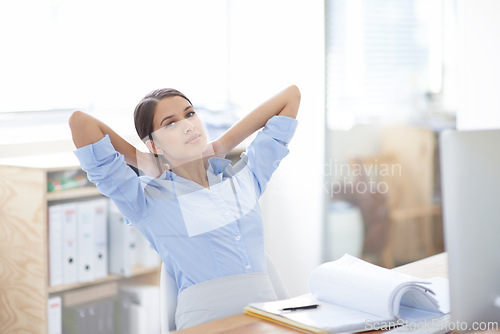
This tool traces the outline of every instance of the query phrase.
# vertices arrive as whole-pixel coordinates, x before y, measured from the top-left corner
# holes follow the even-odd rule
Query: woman
[[[287,146],[297,126],[296,117],[300,102],[300,92],[296,86],[290,86],[258,107],[232,127],[222,136],[209,144],[201,122],[188,98],[175,89],[162,89],[151,92],[137,106],[134,115],[136,129],[151,153],[139,152],[102,122],[82,112],[75,111],[69,120],[77,155],[83,168],[102,194],[111,198],[130,223],[140,230],[160,255],[168,271],[176,280],[179,294],[175,325],[180,329],[240,312],[249,303],[277,299],[266,272],[262,214],[257,201],[281,159],[288,154]],[[239,160],[233,165],[223,157],[246,138],[264,126]],[[128,167],[127,162],[148,174],[139,177]]]

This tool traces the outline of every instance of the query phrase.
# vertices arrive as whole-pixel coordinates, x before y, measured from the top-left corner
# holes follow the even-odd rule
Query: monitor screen
[[[449,260],[450,295],[451,303],[451,319],[454,324],[462,326],[468,325],[470,329],[481,329],[471,327],[479,325],[485,326],[490,322],[498,324],[500,320],[500,130],[466,131],[455,131],[449,130],[442,133],[440,138],[444,228],[445,236],[445,245]]]

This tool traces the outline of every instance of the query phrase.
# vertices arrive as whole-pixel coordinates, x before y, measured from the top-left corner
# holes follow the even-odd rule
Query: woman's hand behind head
[[[222,139],[218,139],[207,144],[207,148],[206,149],[203,153],[203,157],[205,158],[216,157],[224,158],[227,154],[228,153],[226,149],[221,140]]]
[[[165,171],[170,169],[170,168],[166,160],[163,156],[154,154],[149,152],[148,153],[137,151],[137,168],[141,171],[148,176],[153,177],[158,177],[164,173]]]

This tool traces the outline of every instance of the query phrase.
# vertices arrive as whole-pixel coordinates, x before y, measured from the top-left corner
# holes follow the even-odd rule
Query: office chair
[[[177,305],[177,286],[175,280],[166,269],[164,263],[162,263],[160,281],[160,308],[161,326],[162,334],[166,334],[176,329],[175,324],[175,313]],[[289,298],[288,292],[285,288],[273,263],[266,253],[266,258],[268,274],[274,289],[279,300]]]

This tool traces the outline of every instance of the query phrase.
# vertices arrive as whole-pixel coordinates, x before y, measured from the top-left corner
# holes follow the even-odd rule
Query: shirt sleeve
[[[75,154],[79,160],[82,168],[87,174],[88,179],[95,184],[98,190],[104,195],[112,199],[122,214],[133,221],[139,220],[147,214],[150,203],[146,197],[140,180],[136,173],[125,163],[124,156],[115,150],[111,143],[109,136],[105,135],[100,141],[80,148],[74,151]]]
[[[274,116],[267,121],[262,131],[259,132],[253,141],[246,150],[246,154],[248,159],[248,164],[257,184],[257,195],[260,197],[264,191],[266,186],[272,175],[279,165],[281,161],[289,152],[288,145],[295,132],[298,122],[296,119],[285,116]]]

